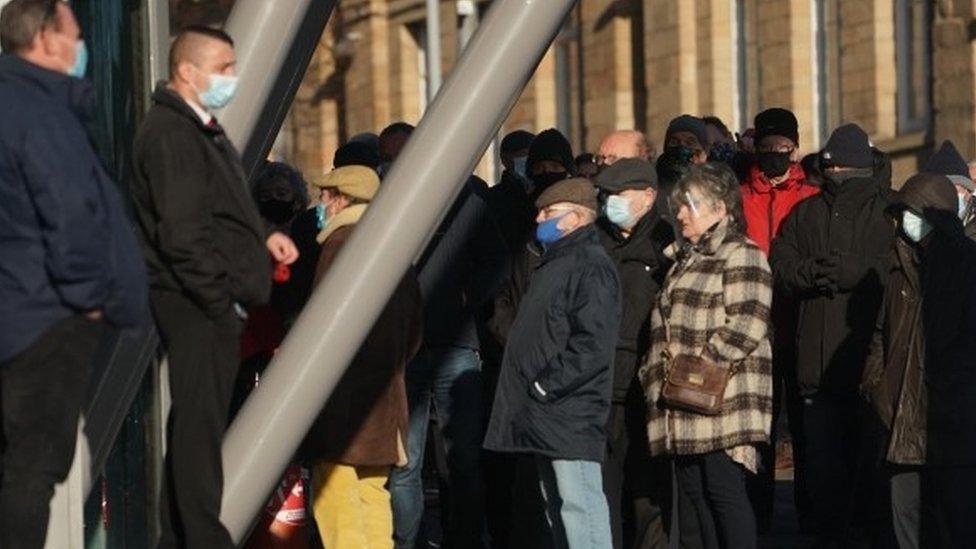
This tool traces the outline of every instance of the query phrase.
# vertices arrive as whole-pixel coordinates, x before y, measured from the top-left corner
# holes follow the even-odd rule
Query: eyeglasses
[[[756,148],[756,152],[761,153],[770,153],[791,154],[796,151],[795,147],[788,146],[784,146],[774,147],[763,147],[761,146]]]

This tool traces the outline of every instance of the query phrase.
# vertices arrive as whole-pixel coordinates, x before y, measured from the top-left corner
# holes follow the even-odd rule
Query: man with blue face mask
[[[270,295],[272,261],[291,265],[299,254],[290,238],[265,226],[249,193],[239,155],[212,113],[232,100],[237,84],[233,43],[226,33],[205,27],[190,27],[179,33],[170,49],[170,79],[153,93],[153,103],[135,139],[132,193],[150,274],[151,307],[168,356],[172,405],[168,426],[168,450],[161,506],[161,547],[234,547],[230,535],[218,519],[222,493],[221,445],[237,370],[239,341],[247,306],[265,303]]]
[[[81,78],[88,64],[79,26],[67,3],[54,0],[12,0],[0,12],[0,156],[0,429],[7,445],[0,449],[0,546],[7,548],[44,547],[51,499],[55,485],[67,476],[74,454],[79,417],[86,398],[97,348],[105,332],[147,321],[146,277],[136,240],[117,188],[101,165],[85,127],[92,114],[91,85]]]
[[[536,201],[538,209],[536,238],[545,249],[541,262],[531,280],[508,337],[485,447],[496,452],[531,454],[535,458],[546,506],[546,516],[555,547],[605,549],[612,546],[609,513],[602,487],[601,466],[605,456],[606,426],[612,389],[613,359],[619,327],[621,300],[619,275],[615,266],[601,246],[594,226],[597,204],[595,189],[585,178],[563,180],[547,188]]]
[[[608,456],[603,470],[605,491],[609,502],[615,548],[659,547],[667,545],[665,520],[671,492],[669,468],[667,460],[651,460],[647,446],[644,397],[634,375],[649,349],[649,314],[669,265],[662,252],[674,239],[672,228],[655,207],[658,194],[657,174],[653,164],[641,158],[623,158],[604,168],[594,181],[602,195],[602,215],[597,224],[602,245],[616,265],[621,277],[623,299],[620,329],[615,353],[612,404],[608,426]]]

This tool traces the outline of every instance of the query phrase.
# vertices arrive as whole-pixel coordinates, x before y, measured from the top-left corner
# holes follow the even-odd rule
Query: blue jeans
[[[476,548],[484,546],[484,492],[481,473],[481,444],[483,437],[481,360],[474,349],[454,347],[424,348],[406,368],[406,381],[410,413],[409,434],[407,442],[408,462],[406,467],[394,470],[389,480],[394,516],[394,541],[397,549],[413,549],[424,513],[422,474],[431,402],[434,406],[445,447],[448,472],[449,497],[453,504],[441,503],[442,511],[448,511],[448,524],[445,540],[450,547]]]
[[[541,489],[547,506],[546,516],[556,549],[608,549],[613,546],[608,503],[603,490],[601,464],[596,462],[579,460],[556,460],[536,455],[536,462],[539,472]]]

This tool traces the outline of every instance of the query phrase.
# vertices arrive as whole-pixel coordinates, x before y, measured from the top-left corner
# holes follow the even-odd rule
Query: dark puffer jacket
[[[875,165],[871,176],[850,179],[842,184],[827,179],[821,193],[798,204],[785,222],[780,236],[774,240],[770,260],[777,286],[800,300],[797,330],[798,361],[797,374],[801,392],[806,395],[821,392],[844,397],[856,396],[882,299],[888,257],[894,233],[892,224],[886,213],[890,198],[890,163],[883,153],[875,150]],[[818,278],[825,262],[833,263],[830,283]]]
[[[620,323],[620,281],[616,268],[600,244],[595,228],[589,226],[578,230],[551,246],[543,256],[541,265],[533,275],[509,336],[485,444],[487,449],[499,452],[535,453],[555,459],[603,461],[605,453],[607,420],[610,408],[613,357]]]

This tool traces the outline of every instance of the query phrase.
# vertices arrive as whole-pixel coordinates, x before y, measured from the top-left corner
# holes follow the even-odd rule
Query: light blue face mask
[[[634,215],[631,209],[631,200],[618,195],[611,195],[607,198],[604,210],[606,216],[609,221],[620,228],[627,228],[633,226],[635,222]]]
[[[238,77],[218,74],[211,74],[209,77],[209,85],[207,90],[198,93],[198,97],[201,103],[205,108],[213,110],[222,108],[228,104],[234,97],[238,83]]]
[[[926,220],[909,210],[903,210],[901,228],[903,233],[913,242],[918,243],[922,241],[931,231],[932,227]]]
[[[967,196],[963,195],[957,195],[958,203],[957,210],[957,214],[960,219],[961,220],[965,221],[970,209],[970,200]]]
[[[513,159],[513,170],[519,177],[523,179],[527,179],[527,156],[521,156]]]
[[[84,40],[79,40],[76,44],[76,58],[74,64],[68,69],[68,75],[77,78],[83,78],[87,70],[88,58],[88,50]]]

